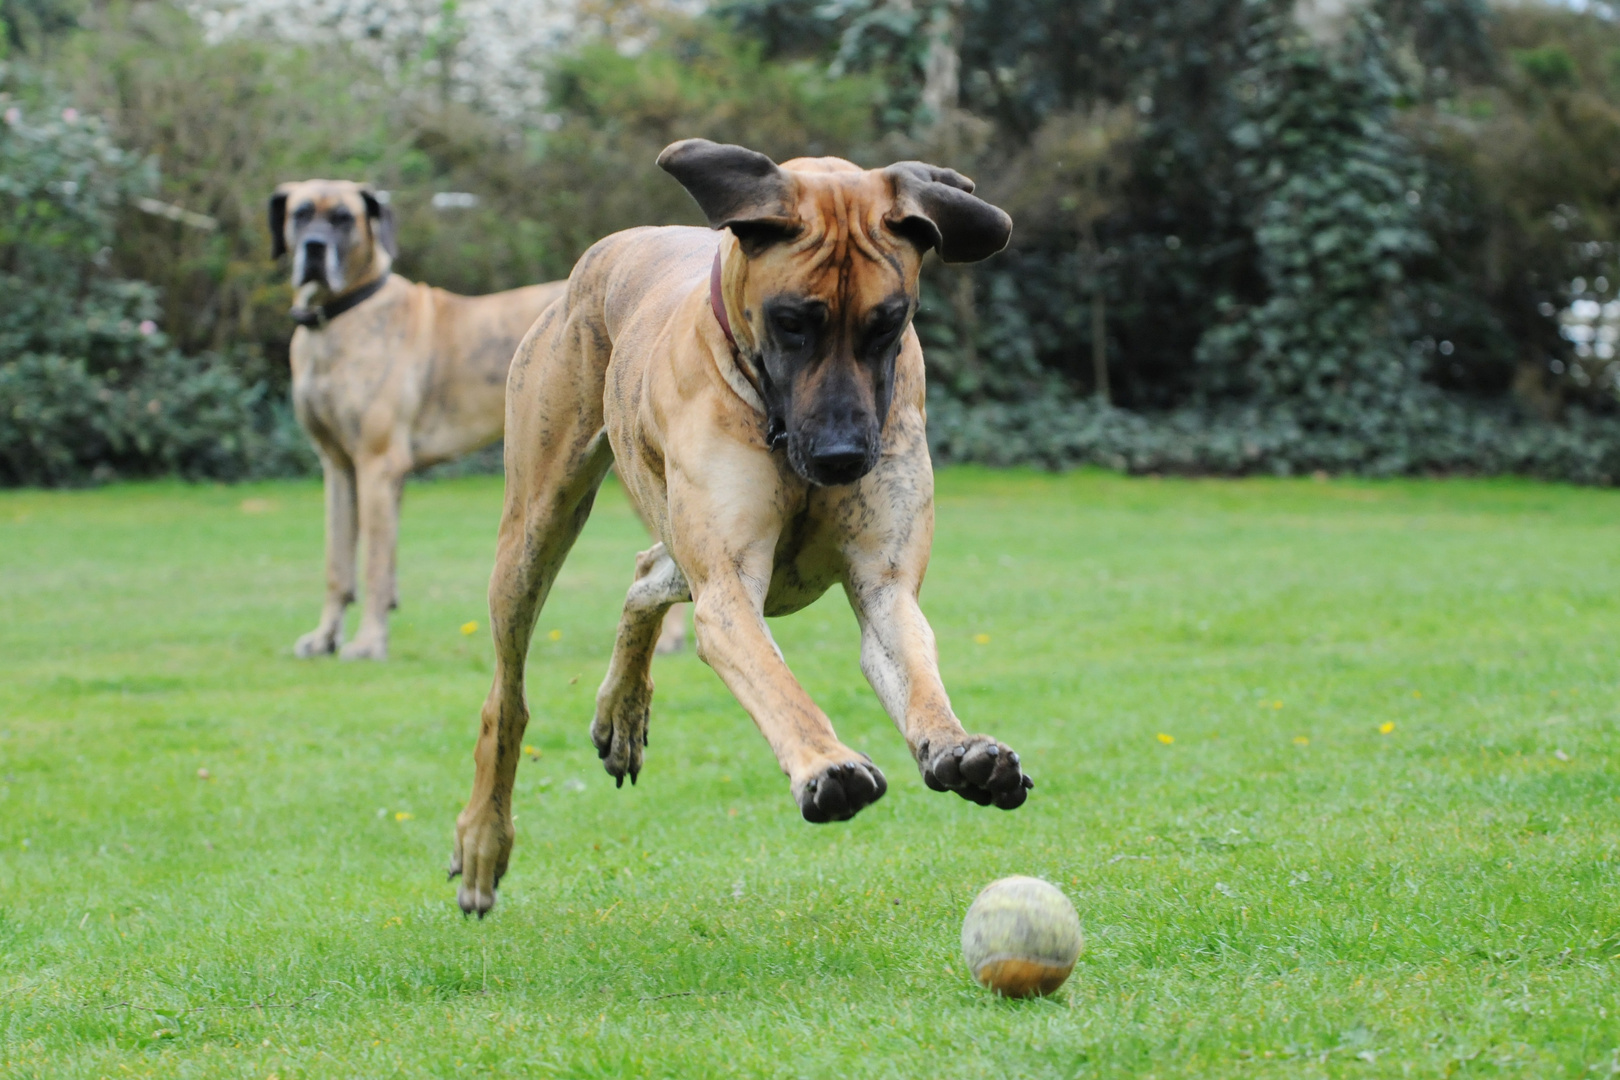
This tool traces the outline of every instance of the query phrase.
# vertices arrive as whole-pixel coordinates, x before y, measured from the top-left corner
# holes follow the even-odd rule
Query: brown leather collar
[[[710,276],[710,304],[717,321],[733,351],[737,351],[737,344],[731,328],[722,295],[722,274],[721,251],[717,246]]]
[[[722,274],[721,251],[717,248],[710,276],[710,307],[738,362],[738,368],[758,395],[766,410],[766,443],[773,451],[784,445],[787,439],[785,423],[774,405],[774,394],[769,375],[761,357],[746,358],[737,344],[728,317],[722,295]]]

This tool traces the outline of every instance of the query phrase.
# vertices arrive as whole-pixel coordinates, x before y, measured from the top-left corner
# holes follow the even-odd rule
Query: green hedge
[[[168,474],[226,479],[307,470],[311,456],[293,430],[288,411],[265,383],[245,381],[222,354],[183,356],[159,328],[157,293],[146,283],[120,279],[105,270],[118,210],[153,187],[152,166],[117,147],[100,122],[70,107],[8,97],[0,103],[0,292],[8,301],[0,307],[0,484],[73,484],[129,476]]]
[[[734,0],[720,22],[665,15],[635,26],[633,56],[611,38],[580,40],[553,59],[549,113],[514,124],[389,77],[334,41],[306,47],[266,40],[207,41],[181,9],[159,3],[89,6],[76,31],[56,20],[52,48],[35,47],[43,29],[12,42],[29,55],[0,73],[0,283],[11,302],[0,314],[0,483],[63,483],[163,473],[224,478],[305,470],[313,461],[286,410],[289,291],[263,234],[263,197],[278,180],[325,173],[371,180],[393,193],[407,276],[477,293],[562,276],[587,244],[616,228],[698,220],[690,201],[653,163],[662,145],[690,134],[747,143],[774,155],[839,154],[872,166],[908,156],[947,162],[970,173],[1018,222],[1010,249],[969,270],[928,265],[918,326],[929,355],[932,445],[941,460],[1188,472],[1524,473],[1591,483],[1615,483],[1620,359],[1611,346],[1560,338],[1558,309],[1620,296],[1620,198],[1620,28],[1594,16],[1526,6],[1488,12],[1478,0],[1379,0],[1328,41],[1308,38],[1293,20],[1293,0],[1189,0],[1078,6],[1067,0],[921,0],[903,10],[881,0]],[[959,100],[921,94],[942,45],[957,50]],[[217,221],[211,232],[131,209],[148,194]],[[1091,346],[1100,328],[1113,405],[1098,405]],[[473,209],[433,210],[433,192],[473,191]]]

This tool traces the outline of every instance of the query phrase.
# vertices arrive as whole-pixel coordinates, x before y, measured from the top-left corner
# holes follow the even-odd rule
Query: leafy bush
[[[1481,406],[1434,393],[1409,400],[1402,412],[1373,414],[1365,426],[1327,431],[1291,408],[1232,405],[1146,414],[1055,394],[1012,402],[965,403],[942,393],[930,394],[929,437],[936,461],[998,465],[1035,464],[1056,470],[1085,464],[1138,473],[1303,475],[1318,472],[1380,476],[1519,474],[1580,483],[1610,485],[1620,480],[1620,423],[1574,410],[1561,425],[1541,421],[1510,407]]]
[[[157,293],[148,285],[105,273],[116,213],[127,200],[151,188],[151,166],[116,147],[100,122],[63,107],[42,116],[7,97],[0,108],[0,289],[9,301],[0,311],[0,483],[59,484],[116,476],[170,473],[187,476],[233,477],[302,467],[301,455],[289,435],[285,409],[271,407],[264,384],[248,384],[219,356],[184,357],[157,327]]]
[[[781,56],[816,56],[831,67],[865,69],[897,85],[932,79],[931,51],[955,50],[959,109],[941,115],[916,108],[903,124],[913,147],[958,161],[1017,221],[1011,249],[973,270],[932,269],[919,324],[931,362],[931,435],[944,460],[1094,462],[1130,469],[1197,471],[1519,471],[1597,481],[1614,476],[1620,360],[1606,342],[1562,341],[1557,312],[1574,299],[1597,311],[1620,276],[1613,236],[1616,27],[1594,17],[1528,6],[1493,15],[1476,0],[1387,0],[1307,34],[1282,0],[1173,0],[1163,4],[1075,5],[1046,0],[921,0],[905,16],[934,43],[893,31],[878,0],[736,0],[728,12]],[[1094,132],[1091,149],[1053,132],[1077,127]],[[1106,381],[1087,355],[1106,351]],[[1084,398],[1105,390],[1118,409]],[[1076,168],[1088,154],[1102,168]]]
[[[1018,222],[1009,251],[972,269],[927,265],[918,324],[930,357],[931,431],[940,458],[1187,471],[1520,471],[1599,482],[1613,476],[1620,387],[1620,23],[1532,4],[1488,12],[1481,0],[1377,0],[1349,18],[1300,24],[1292,0],[1173,0],[1077,5],[1067,0],[731,0],[722,27],[652,0],[588,8],[588,32],[548,59],[547,112],[526,114],[420,80],[421,72],[465,70],[454,34],[407,64],[319,35],[208,38],[180,9],[160,3],[87,5],[83,32],[60,32],[76,0],[31,0],[2,9],[46,13],[10,39],[22,51],[56,28],[47,72],[136,156],[96,167],[123,184],[30,267],[5,334],[0,394],[30,427],[0,432],[15,480],[172,468],[210,476],[296,464],[299,441],[285,424],[289,289],[269,257],[261,216],[265,194],[279,180],[321,174],[371,180],[393,194],[406,275],[468,293],[561,277],[585,246],[617,228],[698,220],[687,196],[653,165],[663,144],[691,134],[746,143],[778,157],[832,152],[870,165],[915,156],[968,171]],[[54,215],[79,213],[60,169],[17,182]],[[137,188],[216,222],[209,231],[130,209]],[[441,191],[474,192],[474,206],[435,207]]]

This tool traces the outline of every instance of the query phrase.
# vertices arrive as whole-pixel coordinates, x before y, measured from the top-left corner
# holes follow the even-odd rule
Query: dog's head
[[[268,216],[274,258],[292,251],[292,283],[295,289],[311,286],[313,295],[338,295],[360,280],[385,272],[397,254],[392,214],[371,185],[345,181],[311,180],[280,184],[270,198]]]
[[[1012,222],[1006,213],[974,196],[972,182],[954,171],[908,161],[880,170],[864,170],[842,159],[795,159],[778,166],[761,153],[692,138],[667,147],[657,160],[695,199],[713,228],[731,230],[743,259],[729,259],[722,286],[737,342],[755,366],[772,432],[785,437],[790,464],[803,479],[822,485],[848,485],[876,465],[893,389],[896,360],[917,305],[919,268],[926,251],[937,250],[946,262],[973,262],[989,257],[1008,244]]]

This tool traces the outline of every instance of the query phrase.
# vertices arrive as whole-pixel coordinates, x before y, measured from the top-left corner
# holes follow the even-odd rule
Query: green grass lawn
[[[1620,811],[1615,734],[1620,695],[1620,493],[1507,482],[1192,482],[956,471],[941,474],[937,539],[925,600],[959,714],[1020,750],[1038,788],[1010,815],[927,790],[860,674],[854,621],[840,593],[772,627],[790,663],[848,741],[887,771],[889,794],[851,824],[803,824],[766,745],[716,677],[690,653],[657,661],[652,741],[639,786],[614,790],[586,731],[641,531],[611,482],[542,616],[529,680],[534,719],[518,783],[518,848],[491,919],[464,920],[443,875],[491,664],[484,596],[501,493],[498,479],[441,480],[408,489],[401,552],[401,600],[387,665],[295,661],[291,642],[314,624],[322,591],[320,493],[315,483],[0,493],[0,1075],[31,1077],[753,1076],[826,1077],[1608,1076],[1620,1072]],[[1046,1001],[1004,1002],[972,985],[957,954],[960,918],[979,887],[1010,872],[1058,882],[1079,908],[1089,947],[1068,985]]]

